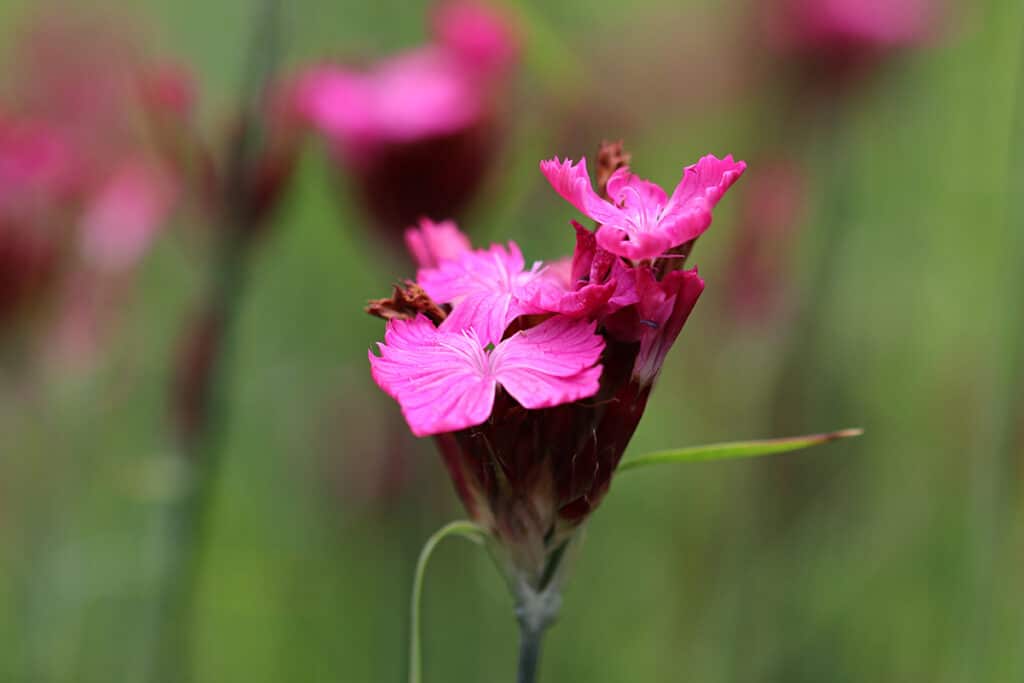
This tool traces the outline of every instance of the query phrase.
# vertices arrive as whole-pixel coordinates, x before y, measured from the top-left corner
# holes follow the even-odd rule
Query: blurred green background
[[[556,258],[572,249],[572,210],[549,189],[536,167],[540,158],[591,155],[602,138],[625,138],[638,173],[668,186],[703,153],[732,153],[751,162],[747,175],[725,199],[694,257],[708,288],[672,353],[630,451],[863,426],[864,438],[778,459],[685,466],[624,474],[589,524],[558,621],[545,642],[543,681],[857,682],[1024,681],[1024,548],[1020,376],[1015,377],[1021,316],[1021,138],[1014,133],[1024,13],[1020,0],[994,0],[957,8],[934,39],[895,60],[799,134],[780,138],[772,119],[782,96],[763,69],[744,26],[753,6],[744,3],[586,0],[517,1],[527,47],[499,165],[466,225],[477,241],[516,239],[529,258]],[[363,229],[364,220],[318,144],[310,144],[274,229],[254,252],[231,360],[230,408],[193,633],[198,681],[401,681],[406,672],[407,602],[415,556],[431,531],[462,514],[430,441],[398,440],[397,409],[371,384],[365,354],[383,326],[360,311],[365,299],[382,295],[407,266]],[[170,237],[148,258],[106,360],[93,372],[0,394],[0,679],[13,681],[142,681],[160,570],[159,518],[176,491],[165,417],[172,349],[202,281],[188,247]],[[517,634],[505,588],[484,554],[465,543],[442,547],[428,575],[425,602],[425,681],[511,681]],[[744,192],[766,152],[782,148],[805,166],[809,204],[797,236],[780,245],[792,310],[757,324],[735,318],[727,303],[729,260]],[[252,15],[248,1],[146,0],[131,7],[155,25],[156,50],[194,65],[211,131],[238,91]],[[287,4],[287,61],[291,66],[327,55],[380,55],[422,42],[425,2],[297,0]],[[417,452],[397,478],[382,473],[381,461],[397,446]],[[4,0],[0,15],[5,34],[33,0]]]

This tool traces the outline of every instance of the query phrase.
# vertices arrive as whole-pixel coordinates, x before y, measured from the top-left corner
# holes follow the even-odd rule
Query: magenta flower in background
[[[66,198],[72,196],[73,178],[70,151],[59,136],[45,126],[0,115],[0,327],[29,305],[51,284],[59,257],[61,206]]]
[[[458,492],[471,516],[493,533],[507,553],[507,572],[524,591],[541,591],[565,545],[607,492],[611,477],[641,417],[662,363],[705,286],[695,270],[680,270],[683,260],[669,251],[706,229],[712,206],[745,169],[744,163],[710,157],[688,170],[671,200],[657,187],[632,175],[627,168],[601,170],[607,181],[608,201],[591,188],[584,166],[545,161],[543,168],[557,190],[584,213],[607,220],[592,231],[576,224],[576,248],[572,259],[527,265],[515,242],[474,251],[451,224],[424,223],[408,232],[408,242],[421,266],[416,281],[396,289],[394,297],[373,302],[368,310],[389,320],[384,342],[369,356],[374,380],[398,402],[414,434],[434,436]],[[608,251],[603,243],[624,247],[619,235],[629,230],[629,254],[643,254],[635,259]],[[602,231],[617,238],[602,240]]]
[[[333,158],[352,176],[365,209],[379,228],[394,237],[422,217],[437,219],[459,215],[480,187],[498,144],[500,99],[518,55],[518,41],[510,21],[492,9],[474,2],[457,1],[440,4],[433,16],[433,43],[380,61],[365,69],[332,64],[319,65],[300,74],[295,90],[295,104],[302,117],[326,138]]]
[[[729,305],[734,318],[745,323],[765,323],[787,319],[787,274],[806,206],[806,180],[800,164],[784,157],[767,158],[758,164],[759,172],[751,178],[744,193],[728,266]]]
[[[146,147],[137,126],[137,79],[148,63],[138,47],[134,30],[108,18],[87,17],[68,9],[31,16],[14,45],[14,63],[0,108],[0,247],[3,272],[0,296],[7,320],[17,311],[52,304],[53,314],[46,323],[47,346],[59,361],[90,361],[110,311],[126,283],[125,278],[145,254],[174,207],[178,191],[176,180]]]
[[[779,0],[765,8],[764,21],[767,43],[778,52],[795,59],[805,72],[828,79],[842,79],[855,74],[893,51],[914,46],[925,41],[935,27],[940,4],[935,0]]]

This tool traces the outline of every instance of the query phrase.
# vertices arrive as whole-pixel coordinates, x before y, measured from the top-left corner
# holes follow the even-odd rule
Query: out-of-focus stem
[[[207,520],[215,492],[220,461],[219,455],[227,407],[222,394],[226,390],[232,327],[244,289],[245,250],[224,244],[215,267],[215,278],[203,309],[187,334],[196,336],[186,342],[203,346],[197,371],[187,384],[187,393],[179,396],[189,406],[178,406],[179,420],[178,447],[188,473],[185,492],[166,510],[163,535],[165,583],[160,600],[154,679],[171,683],[182,683],[190,679],[192,664],[191,648],[192,616],[209,526]],[[191,352],[182,357],[187,365],[197,359]],[[185,416],[179,415],[184,409],[191,412]],[[186,367],[182,371],[191,373],[193,369]]]
[[[1012,529],[1006,529],[1013,517],[1012,504],[1024,483],[1020,481],[1021,467],[1020,421],[1024,418],[1024,310],[1015,299],[1024,288],[1024,271],[1021,260],[1024,249],[1024,200],[1021,193],[1024,188],[1024,44],[1022,40],[1018,60],[1014,102],[1009,131],[1007,182],[1006,230],[1001,252],[1010,256],[997,271],[996,292],[1004,298],[997,320],[994,351],[993,384],[989,408],[990,419],[982,433],[972,467],[970,521],[968,546],[971,556],[969,583],[968,645],[963,674],[966,680],[981,680],[992,675],[991,636],[997,632],[997,591],[1002,579],[998,572],[1002,554],[1014,548],[1004,540],[1011,537]],[[1012,567],[1017,558],[1006,558],[1006,564]],[[1024,639],[1024,624],[1022,620],[1020,635]]]
[[[542,640],[544,632],[543,628],[537,629],[530,626],[525,621],[520,620],[520,644],[518,664],[517,683],[533,683],[537,682],[537,676]]]
[[[257,20],[241,102],[241,123],[228,151],[223,178],[218,188],[217,241],[211,282],[192,327],[186,330],[185,349],[175,370],[175,389],[172,405],[178,451],[189,473],[185,492],[166,509],[163,533],[163,576],[150,680],[171,683],[185,683],[192,678],[193,663],[192,648],[196,593],[207,544],[208,518],[216,491],[221,445],[228,406],[224,394],[229,384],[230,352],[234,323],[245,288],[245,273],[249,249],[255,232],[251,172],[263,142],[262,102],[278,59],[279,0],[264,0],[262,12]]]

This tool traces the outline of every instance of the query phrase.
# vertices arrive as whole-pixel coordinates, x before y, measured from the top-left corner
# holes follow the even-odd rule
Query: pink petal
[[[659,232],[637,232],[629,230],[621,224],[606,223],[599,227],[597,233],[597,240],[600,247],[611,253],[636,261],[656,258],[674,246],[668,236]]]
[[[493,245],[490,249],[465,252],[456,260],[445,261],[436,268],[422,268],[417,275],[417,282],[437,303],[451,303],[454,309],[444,325],[447,330],[475,329],[485,343],[496,343],[500,341],[508,324],[524,312],[517,296],[523,286],[536,276],[533,271],[524,271],[523,256],[517,245],[511,241],[507,248],[500,245]]]
[[[345,151],[360,155],[380,143],[404,143],[438,135],[452,134],[475,124],[482,116],[485,103],[476,79],[451,51],[433,45],[392,57],[363,72],[336,66],[320,66],[303,75],[295,92],[295,107],[309,122]]]
[[[571,283],[587,282],[592,281],[591,274],[597,252],[597,243],[593,232],[573,220],[571,223],[576,233],[576,244],[572,260],[570,279]]]
[[[601,309],[614,294],[616,286],[614,281],[598,284],[585,284],[577,289],[570,286],[564,273],[548,272],[545,268],[528,285],[524,286],[519,294],[525,309],[532,313],[556,313],[572,317],[586,317]]]
[[[643,383],[652,382],[659,372],[669,350],[678,336],[704,288],[704,282],[695,270],[674,271],[665,276],[662,281],[656,281],[649,268],[637,269],[638,312],[641,326],[640,333],[641,346],[634,366],[633,375]]]
[[[614,222],[623,220],[622,213],[614,206],[600,197],[593,189],[584,158],[574,165],[570,160],[561,161],[557,158],[540,162],[541,171],[558,194],[568,201],[586,216],[600,223]]]
[[[326,65],[317,67],[301,75],[294,91],[295,108],[307,122],[335,141],[344,144],[349,144],[356,140],[374,137],[375,133],[372,84],[367,76],[345,68]]]
[[[526,409],[537,409],[571,402],[594,395],[599,388],[601,367],[596,364],[604,348],[603,338],[595,333],[597,323],[588,323],[557,316],[535,327],[519,332],[499,344],[492,353],[490,359],[495,379]]]
[[[618,206],[624,205],[632,210],[645,210],[656,215],[667,202],[668,198],[663,189],[655,183],[642,179],[631,172],[628,167],[622,167],[613,172],[607,183],[607,193],[612,203]]]
[[[699,237],[711,224],[713,209],[724,194],[743,173],[746,167],[745,161],[735,162],[730,154],[722,160],[708,154],[695,165],[687,167],[681,180],[665,208],[660,228],[673,247]]]
[[[434,327],[424,316],[409,321],[393,320],[389,322],[384,343],[379,345],[380,357],[369,351],[372,375],[379,386],[397,400],[413,433],[422,436],[460,430],[486,421],[492,410],[496,385],[487,356],[479,339],[471,330],[461,333],[447,333]]]
[[[417,227],[410,227],[405,232],[405,244],[420,268],[436,268],[444,261],[455,260],[471,250],[471,244],[469,238],[459,230],[455,223],[449,220],[437,223],[423,217]]]
[[[458,303],[462,298],[475,293],[507,293],[511,291],[517,277],[523,272],[524,262],[520,248],[513,242],[509,242],[507,247],[495,244],[486,250],[467,251],[456,260],[445,261],[435,268],[421,268],[417,274],[417,281],[437,303]]]
[[[474,330],[483,342],[497,344],[502,338],[509,324],[515,319],[528,311],[512,293],[479,292],[467,296],[454,306],[451,313],[442,324],[442,329],[451,332],[459,332],[465,330]]]
[[[156,169],[141,162],[133,161],[125,164],[108,179],[98,194],[87,207],[82,226],[82,249],[84,257],[94,265],[110,270],[118,270],[132,266],[142,257],[173,207],[175,191],[167,177]]]
[[[713,155],[706,155],[695,164],[687,167],[665,210],[666,214],[688,206],[705,206],[709,212],[718,202],[724,194],[743,173],[747,167],[744,161],[735,161],[731,154],[720,160]]]
[[[459,55],[471,68],[487,73],[500,74],[517,59],[519,51],[519,42],[516,29],[509,18],[499,13],[492,7],[469,0],[449,0],[438,7],[433,18],[433,28],[439,42],[448,49]]]

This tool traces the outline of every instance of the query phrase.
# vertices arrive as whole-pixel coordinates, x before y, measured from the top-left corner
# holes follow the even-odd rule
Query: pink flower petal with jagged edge
[[[379,387],[398,401],[413,433],[420,436],[458,430],[484,422],[490,414],[495,394],[496,382],[490,371],[486,352],[474,330],[450,333],[439,330],[424,316],[409,321],[395,320],[388,323],[384,344],[379,344],[381,357],[369,352],[372,374]]]
[[[389,322],[384,343],[378,345],[380,357],[369,351],[372,374],[379,386],[398,401],[412,431],[419,436],[455,431],[483,423],[490,415],[497,385],[503,385],[515,399],[528,409],[559,405],[593,395],[598,390],[601,367],[595,365],[603,349],[603,339],[595,333],[596,325],[557,317],[499,343],[489,354],[484,343],[473,329],[454,332],[434,327],[427,318],[419,316],[411,321],[393,320]]]
[[[600,223],[622,220],[622,212],[599,196],[594,190],[587,170],[585,158],[575,164],[568,159],[562,161],[556,158],[540,162],[540,169],[556,192],[585,215]]]
[[[640,349],[635,362],[633,375],[643,383],[651,382],[658,374],[666,356],[682,329],[704,288],[704,281],[700,278],[696,269],[670,272],[659,283],[649,268],[639,268],[636,274],[638,302]]]
[[[408,228],[405,232],[405,241],[407,248],[420,268],[436,268],[445,261],[457,259],[472,249],[469,238],[459,230],[454,221],[448,220],[436,223],[424,217],[417,226]]]
[[[525,408],[534,409],[554,406],[592,396],[598,391],[602,367],[595,364],[603,351],[605,341],[595,333],[597,323],[585,323],[559,316],[548,320],[535,327],[517,333],[496,347],[490,358],[494,374],[500,384]]]
[[[498,343],[509,323],[526,312],[519,295],[523,286],[536,276],[536,268],[525,272],[522,253],[514,242],[510,242],[508,246],[492,245],[490,249],[465,252],[459,259],[442,262],[437,268],[421,268],[417,275],[417,281],[434,301],[453,305],[452,313],[444,323],[445,329],[455,331],[474,328],[485,343]]]

